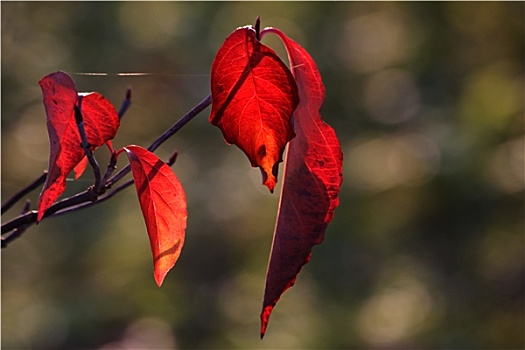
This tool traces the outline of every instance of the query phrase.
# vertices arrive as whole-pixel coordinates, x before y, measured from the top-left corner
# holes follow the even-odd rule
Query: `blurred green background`
[[[84,349],[265,348],[467,348],[522,349],[524,345],[524,2],[443,3],[251,2],[1,2],[2,202],[47,169],[48,141],[38,79],[56,70],[69,71],[81,91],[99,91],[118,107],[129,85],[133,91],[133,102],[114,141],[115,148],[130,144],[146,146],[209,93],[209,72],[214,55],[229,33],[261,16],[263,26],[277,26],[307,49],[316,61],[328,92],[321,114],[339,135],[345,158],[341,203],[321,245],[314,248],[311,262],[301,272],[295,286],[283,295],[272,316],[265,339],[259,340],[259,316],[279,190],[272,196],[262,184],[259,170],[251,168],[242,151],[224,144],[220,131],[208,123],[209,108],[157,151],[165,159],[177,148],[180,153],[174,168],[186,189],[189,213],[186,243],[180,259],[159,290],[154,281],[148,239],[134,190],[128,189],[111,200],[84,211],[44,221],[2,251],[2,348],[7,349]],[[78,181],[68,183],[67,195],[81,191],[92,183],[93,175],[89,171]],[[87,72],[146,72],[154,75],[134,77],[78,75]],[[268,36],[263,41],[284,55],[282,44]],[[95,154],[103,166],[107,161],[107,149],[102,148]],[[19,214],[22,203],[1,218],[3,222]],[[29,197],[35,204],[39,189]]]

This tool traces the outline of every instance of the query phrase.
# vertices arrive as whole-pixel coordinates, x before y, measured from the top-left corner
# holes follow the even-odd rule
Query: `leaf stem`
[[[254,27],[255,31],[256,40],[259,41],[261,40],[260,33],[260,17],[259,15],[256,19]]]
[[[90,146],[88,142],[87,137],[84,126],[83,117],[82,118],[81,108],[83,96],[78,96],[78,104],[74,106],[75,116],[75,120],[80,134],[81,142],[81,146],[83,149],[93,170],[95,178],[95,182],[94,189],[98,194],[101,187],[101,177],[100,168],[94,156]]]

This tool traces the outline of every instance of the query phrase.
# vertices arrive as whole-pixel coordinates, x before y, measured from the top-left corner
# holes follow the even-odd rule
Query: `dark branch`
[[[211,95],[209,95],[191,110],[185,115],[169,129],[165,132],[155,141],[148,148],[149,151],[153,152],[163,143],[177,132],[191,120],[197,115],[205,109],[211,104]]]
[[[128,87],[125,98],[118,112],[118,115],[121,120],[123,116],[131,104],[131,87]]]
[[[100,190],[101,184],[101,179],[100,168],[95,158],[87,139],[87,136],[85,131],[81,108],[83,97],[79,95],[78,100],[78,104],[74,106],[75,116],[75,120],[80,134],[81,142],[81,146],[83,149],[93,170],[95,178],[95,183],[94,187],[96,194]]]
[[[8,210],[15,204],[29,193],[44,183],[47,177],[47,171],[44,171],[44,173],[32,183],[30,184],[26,187],[22,189],[14,195],[2,205],[1,210],[1,214],[3,214]]]
[[[73,196],[66,198],[52,205],[45,213],[44,218],[62,215],[89,207],[105,201],[109,199],[134,183],[131,179],[112,190],[103,194],[93,191],[93,187],[90,188]],[[37,215],[37,211],[33,211],[26,212],[11,220],[3,224],[1,229],[2,239],[2,248],[7,247],[8,243],[20,236],[28,227],[36,223]],[[209,95],[193,108],[153,142],[148,149],[151,153],[177,132],[191,120],[211,104],[211,95]],[[112,177],[110,177],[115,167],[116,161],[115,153],[112,157],[104,178],[100,180],[104,190],[108,190],[122,179],[130,170],[129,164]],[[6,210],[21,198],[45,181],[45,177],[43,174],[39,179],[29,186],[21,191],[2,206],[2,210]],[[172,165],[175,160],[176,156],[172,155],[166,164]],[[129,100],[130,92],[127,96],[127,100]],[[77,115],[77,109],[75,111]]]
[[[2,248],[6,247],[8,243],[14,240],[22,235],[22,233],[31,225],[27,224],[29,225],[23,225],[15,229],[8,235],[2,238],[1,242],[1,246]],[[25,214],[30,211],[31,200],[27,199],[22,211],[22,214]]]
[[[171,127],[155,140],[148,148],[149,151],[154,152],[158,147],[172,136],[191,120],[211,104],[211,95],[208,96],[188,112]],[[130,171],[130,166],[128,165],[121,170],[111,178],[107,181],[106,187],[109,188],[116,182],[117,182],[123,177]]]
[[[260,17],[259,15],[256,19],[254,27],[255,32],[256,40],[259,41],[261,40],[260,35]]]
[[[170,157],[166,163],[168,166],[172,166],[175,162],[178,156],[178,150],[175,150]]]

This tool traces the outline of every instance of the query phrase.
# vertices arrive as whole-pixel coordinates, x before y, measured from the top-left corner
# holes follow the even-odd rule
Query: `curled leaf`
[[[154,265],[154,278],[160,288],[167,273],[175,264],[179,257],[184,243],[187,215],[186,197],[180,182],[170,167],[153,153],[139,146],[130,145],[124,148],[129,159],[142,213],[145,221],[150,242]]]
[[[47,126],[50,143],[50,153],[48,171],[48,175],[38,201],[38,212],[37,221],[41,220],[45,212],[58,198],[64,192],[66,184],[66,177],[75,168],[75,177],[78,178],[84,170],[87,162],[82,161],[85,155],[81,145],[80,137],[74,114],[74,107],[77,103],[78,95],[74,82],[67,73],[59,71],[42,78],[39,82],[43,95],[43,100],[47,118]],[[97,92],[83,94],[81,108],[87,140],[93,150],[115,137],[120,121],[115,109],[108,100]]]
[[[325,89],[315,62],[305,49],[276,29],[272,28],[264,31],[276,33],[285,44],[294,76],[298,87],[300,102],[293,115],[295,138],[290,142],[286,157],[283,185],[268,269],[261,318],[261,338],[264,334],[272,311],[283,292],[294,284],[301,267],[310,260],[312,246],[322,243],[327,225],[332,219],[334,210],[339,204],[338,196],[342,181],[342,163],[343,157],[339,141],[333,129],[322,121],[319,111],[325,97]]]
[[[282,155],[285,146],[294,136],[290,118],[298,103],[297,89],[294,79],[289,70],[274,51],[258,41],[254,29],[248,26],[235,30],[226,40],[217,53],[212,65],[211,78],[212,110],[208,121],[220,128],[227,143],[237,145],[247,156],[253,167],[260,167],[263,177],[263,182],[272,192],[277,181],[278,163],[282,161]]]

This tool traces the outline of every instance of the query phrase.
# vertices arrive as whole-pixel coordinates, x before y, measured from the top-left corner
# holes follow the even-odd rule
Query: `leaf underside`
[[[307,51],[278,30],[272,29],[283,41],[288,52],[293,73],[298,87],[300,102],[293,116],[296,137],[290,142],[286,157],[284,178],[278,214],[268,268],[261,317],[261,337],[264,336],[271,312],[284,291],[293,286],[301,267],[310,260],[312,247],[322,243],[327,225],[332,219],[334,210],[339,204],[338,196],[342,180],[342,163],[343,157],[339,141],[333,129],[322,121],[319,111],[325,97],[325,89],[315,63]]]

